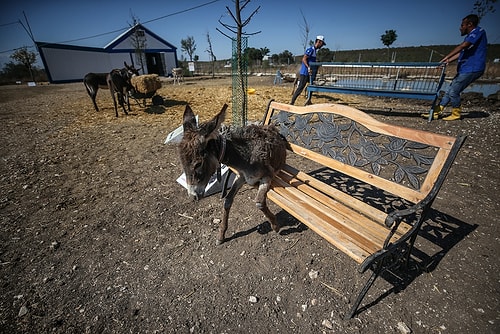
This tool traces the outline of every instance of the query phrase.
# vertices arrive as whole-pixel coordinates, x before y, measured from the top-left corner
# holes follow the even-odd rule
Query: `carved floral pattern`
[[[421,183],[434,159],[435,149],[426,145],[373,132],[355,121],[337,115],[326,113],[312,113],[301,115],[281,111],[273,116],[273,122],[288,141],[320,153],[343,163],[360,168],[376,175],[382,176],[400,184],[404,184],[414,189],[419,189]]]

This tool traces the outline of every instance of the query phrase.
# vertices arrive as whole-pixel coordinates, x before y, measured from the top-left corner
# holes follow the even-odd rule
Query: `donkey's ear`
[[[210,138],[216,138],[218,134],[218,131],[222,124],[225,119],[225,113],[227,108],[227,104],[224,104],[224,105],[222,109],[218,114],[213,117],[213,119],[206,123],[206,129],[207,133],[206,136]]]
[[[197,127],[197,123],[196,118],[192,110],[189,105],[186,105],[186,106],[183,117],[183,127],[184,131],[196,131]]]

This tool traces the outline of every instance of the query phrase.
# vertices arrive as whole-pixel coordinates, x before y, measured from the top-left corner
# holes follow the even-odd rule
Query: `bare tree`
[[[480,19],[482,19],[486,14],[495,12],[494,3],[498,2],[496,1],[498,0],[477,0],[474,4],[473,12],[477,14]]]
[[[212,78],[214,78],[215,74],[215,65],[216,57],[213,51],[211,40],[209,32],[207,32],[206,37],[207,37],[208,49],[205,51],[208,52],[212,66]]]
[[[227,11],[234,21],[235,25],[228,24],[221,21],[221,19],[218,20],[221,25],[232,33],[236,35],[236,54],[232,57],[236,56],[237,68],[237,78],[239,90],[238,95],[243,97],[243,104],[242,106],[243,110],[241,120],[239,125],[243,126],[246,121],[246,106],[247,108],[246,83],[243,77],[247,74],[243,72],[243,62],[242,37],[258,34],[260,31],[253,33],[247,33],[243,31],[244,27],[248,25],[252,17],[257,13],[260,8],[260,5],[252,12],[248,18],[243,20],[241,16],[241,13],[250,2],[250,0],[244,0],[242,5],[239,0],[234,0],[235,8],[234,14],[228,6],[226,6]],[[217,28],[215,29],[232,40],[235,39]]]
[[[147,46],[145,34],[145,31],[141,28],[139,18],[132,13],[130,13],[132,20],[132,24],[128,24],[133,28],[133,32],[130,38],[133,49],[134,47],[135,58],[138,65],[141,69],[143,74],[145,73],[144,69],[145,61],[145,51]]]
[[[304,52],[307,48],[310,42],[309,39],[310,27],[304,15],[301,9],[300,11],[303,21],[303,23],[299,25],[302,30],[302,37],[301,39]]]
[[[33,65],[36,61],[36,54],[33,52],[27,50],[29,49],[25,46],[16,50],[16,51],[9,57],[25,66],[28,70],[30,74],[32,81],[34,82],[33,70]]]

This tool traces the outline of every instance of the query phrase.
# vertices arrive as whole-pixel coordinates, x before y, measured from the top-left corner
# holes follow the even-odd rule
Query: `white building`
[[[88,72],[102,73],[109,72],[114,68],[124,68],[124,62],[137,68],[141,68],[136,59],[136,51],[134,45],[134,38],[144,38],[145,46],[145,54],[144,71],[139,74],[157,74],[161,76],[168,76],[172,74],[172,69],[178,67],[176,47],[161,38],[143,26],[138,24],[123,33],[103,48],[36,42],[37,47],[50,83],[60,83],[81,81]]]

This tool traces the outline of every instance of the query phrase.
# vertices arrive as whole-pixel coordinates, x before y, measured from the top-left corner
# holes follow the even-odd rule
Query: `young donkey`
[[[223,218],[220,224],[217,239],[217,244],[221,244],[225,238],[225,233],[227,229],[229,212],[236,194],[243,184],[258,185],[258,190],[255,200],[257,207],[262,211],[269,221],[274,231],[278,232],[280,227],[275,216],[268,208],[266,202],[266,195],[270,187],[273,176],[285,164],[287,143],[275,127],[252,125],[234,129],[225,128],[221,131],[221,126],[224,119],[227,106],[226,103],[221,111],[209,121],[198,125],[194,114],[190,106],[186,106],[183,118],[183,138],[179,145],[179,154],[183,169],[186,175],[188,194],[197,200],[203,198],[206,186],[220,164],[225,164],[237,172],[234,182],[224,201],[224,207]]]

